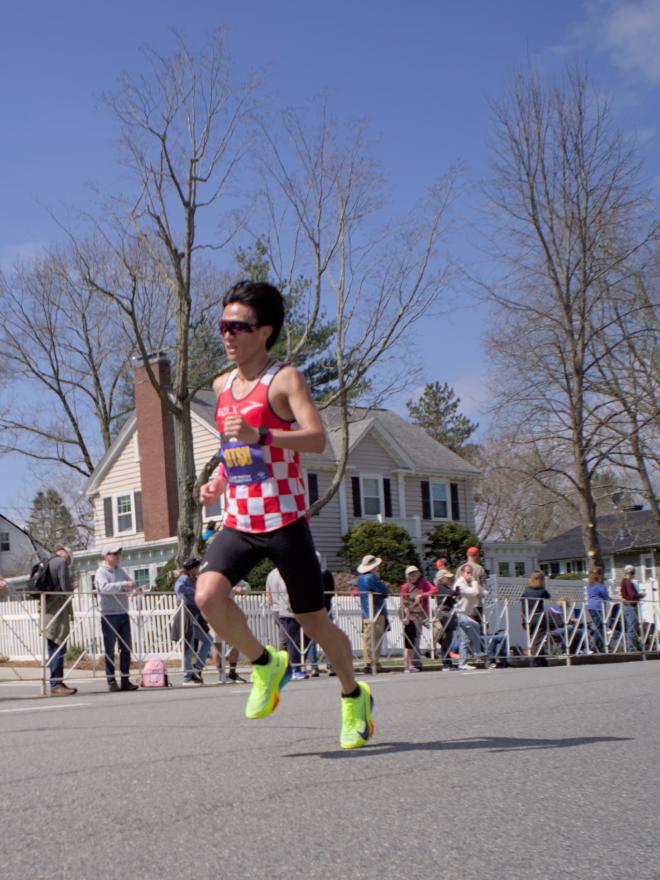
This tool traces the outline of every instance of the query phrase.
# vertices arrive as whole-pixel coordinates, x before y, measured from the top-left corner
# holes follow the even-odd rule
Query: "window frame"
[[[439,480],[429,479],[429,500],[431,519],[433,521],[447,522],[452,520],[453,512],[451,498],[451,486],[449,482]],[[433,486],[440,486],[444,487],[445,493],[446,516],[436,516],[434,507]]]
[[[498,563],[498,577],[508,578],[512,577],[511,576],[510,560],[499,560]],[[506,568],[506,571],[503,571],[503,568]]]
[[[521,577],[526,577],[527,573],[527,563],[523,560],[514,561],[514,577],[518,578]],[[519,571],[519,568],[522,568],[522,571]]]
[[[4,531],[0,533],[0,552],[11,552],[11,537],[10,532]],[[3,545],[6,543],[6,546]]]
[[[384,516],[385,507],[384,502],[383,475],[379,474],[366,473],[359,476],[360,484],[361,519],[377,520],[378,516]],[[379,511],[376,513],[366,513],[366,498],[372,499],[377,496],[371,495],[365,495],[364,486],[364,480],[373,480],[376,482],[378,491]]]
[[[136,533],[136,516],[135,491],[118,493],[112,496],[113,527],[115,536],[127,535]],[[119,513],[118,508],[118,503],[120,498],[130,498],[131,506],[130,514],[131,516],[131,527],[128,529],[119,529],[119,517],[127,516],[127,513]]]

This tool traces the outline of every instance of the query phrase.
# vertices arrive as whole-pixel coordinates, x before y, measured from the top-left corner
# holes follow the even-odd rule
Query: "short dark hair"
[[[266,348],[271,349],[278,339],[284,320],[284,301],[281,292],[274,286],[265,282],[255,282],[244,280],[237,283],[227,291],[223,299],[223,307],[233,302],[238,302],[253,309],[259,326],[272,326],[273,330],[266,343]]]
[[[214,520],[209,520],[206,525],[207,525],[207,528],[211,529],[215,529],[216,525],[216,521]]]

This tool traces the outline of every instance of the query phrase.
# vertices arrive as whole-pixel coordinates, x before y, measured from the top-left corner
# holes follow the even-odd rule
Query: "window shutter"
[[[113,501],[111,497],[108,497],[103,500],[104,511],[105,531],[105,537],[111,537],[114,535],[113,520]]]
[[[134,492],[135,520],[135,528],[137,532],[143,531],[144,526],[143,525],[142,496],[141,490],[140,492]]]
[[[430,485],[428,481],[421,481],[420,485],[421,487],[422,513],[422,518],[426,520],[431,520],[431,514],[430,491]]]
[[[353,516],[359,519],[362,515],[360,489],[360,481],[359,477],[351,477],[353,500]]]
[[[391,479],[383,479],[384,505],[384,512],[386,518],[392,518]]]
[[[458,483],[451,483],[450,486],[451,502],[452,516],[452,520],[456,521],[460,520],[460,509],[458,495]]]
[[[319,497],[318,475],[314,473],[308,473],[307,475],[308,493],[310,505],[317,501]]]

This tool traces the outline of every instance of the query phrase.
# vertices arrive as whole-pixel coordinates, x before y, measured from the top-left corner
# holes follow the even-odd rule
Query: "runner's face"
[[[254,325],[258,324],[254,310],[250,307],[238,302],[233,302],[226,306],[223,311],[221,321],[241,321],[253,326],[251,331],[241,330],[233,333],[225,332],[222,337],[228,359],[238,364],[248,360],[258,353],[266,351],[266,342],[272,331],[272,327]]]

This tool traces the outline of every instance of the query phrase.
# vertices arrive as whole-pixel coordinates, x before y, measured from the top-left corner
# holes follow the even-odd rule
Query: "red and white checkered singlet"
[[[307,509],[303,479],[300,468],[299,454],[292,450],[269,446],[260,447],[270,476],[262,482],[236,484],[228,483],[224,520],[224,526],[247,532],[270,532],[290,524],[306,514]],[[280,418],[273,412],[268,399],[268,389],[273,378],[283,365],[275,362],[268,369],[249,393],[239,400],[234,397],[232,387],[239,370],[231,371],[218,399],[216,421],[219,431],[223,433],[224,417],[239,414],[254,428],[264,427],[291,431],[292,424]]]

